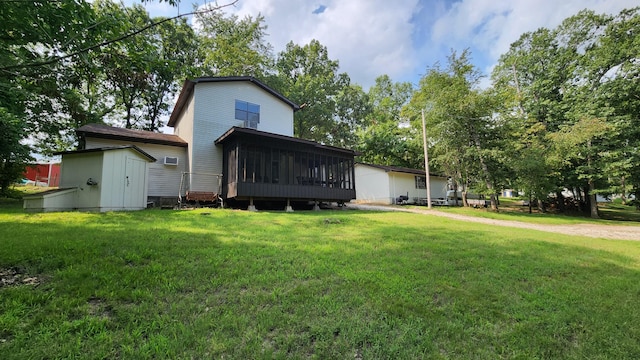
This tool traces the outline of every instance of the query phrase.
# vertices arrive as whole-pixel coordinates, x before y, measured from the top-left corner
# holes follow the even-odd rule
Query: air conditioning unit
[[[171,165],[175,166],[178,165],[178,157],[171,157],[168,156],[164,157],[164,165]]]

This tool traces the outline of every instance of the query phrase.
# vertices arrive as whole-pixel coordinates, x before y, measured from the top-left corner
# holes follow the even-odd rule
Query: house
[[[158,206],[179,204],[192,199],[219,199],[252,209],[266,202],[275,203],[290,211],[294,203],[347,202],[355,198],[354,151],[325,145],[293,137],[293,115],[300,107],[254,77],[204,77],[185,81],[167,125],[173,128],[173,134],[160,134],[141,130],[123,129],[97,124],[86,125],[76,130],[80,140],[78,156],[86,156],[88,150],[128,146],[136,148],[155,159],[148,164],[146,187],[147,202]]]
[[[401,167],[376,165],[371,164],[357,163],[355,166],[355,178],[358,184],[356,195],[356,202],[363,203],[388,204],[400,204],[405,203],[426,204],[427,199],[425,170],[420,170]],[[447,177],[430,174],[430,183],[432,203],[439,204],[446,204],[448,185],[448,181]]]
[[[53,211],[72,210],[95,211],[139,210],[147,207],[147,188],[148,164],[156,161],[156,159],[136,146],[126,145],[72,151],[59,153],[62,157],[62,163],[59,189],[23,197],[26,211]]]
[[[32,183],[37,186],[55,187],[59,187],[60,169],[60,163],[39,163],[27,165],[23,174],[23,178],[30,184]]]
[[[188,170],[186,174],[184,191],[220,193],[224,200],[237,203],[247,202],[249,208],[254,208],[254,201],[286,201],[288,210],[292,201],[307,202],[346,202],[355,198],[354,166],[354,151],[329,146],[293,137],[293,114],[300,107],[254,77],[204,77],[185,82],[168,123],[174,130],[174,134],[188,142],[187,153]],[[211,176],[219,176],[222,180],[221,184],[211,180]]]

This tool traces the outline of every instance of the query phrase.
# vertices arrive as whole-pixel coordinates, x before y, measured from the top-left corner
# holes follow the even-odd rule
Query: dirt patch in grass
[[[41,283],[41,279],[35,276],[32,276],[23,272],[19,268],[13,267],[11,268],[6,268],[0,269],[0,288],[4,287],[24,285],[36,286]]]

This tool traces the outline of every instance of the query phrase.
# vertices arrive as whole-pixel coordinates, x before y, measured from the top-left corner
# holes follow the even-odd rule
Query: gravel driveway
[[[503,226],[535,230],[556,233],[608,239],[640,241],[640,226],[603,225],[595,224],[550,225],[546,224],[536,224],[507,220],[500,220],[476,217],[449,213],[432,209],[418,209],[395,206],[355,204],[349,203],[346,208],[364,210],[393,211],[399,211],[408,212],[438,216],[469,222],[474,222],[498,226]]]

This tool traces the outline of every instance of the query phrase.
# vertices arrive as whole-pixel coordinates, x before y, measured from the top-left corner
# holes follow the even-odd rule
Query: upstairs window
[[[244,101],[239,100],[235,100],[235,119],[240,120],[244,122],[244,127],[255,129],[257,129],[258,125],[260,121],[260,105],[255,104]]]

